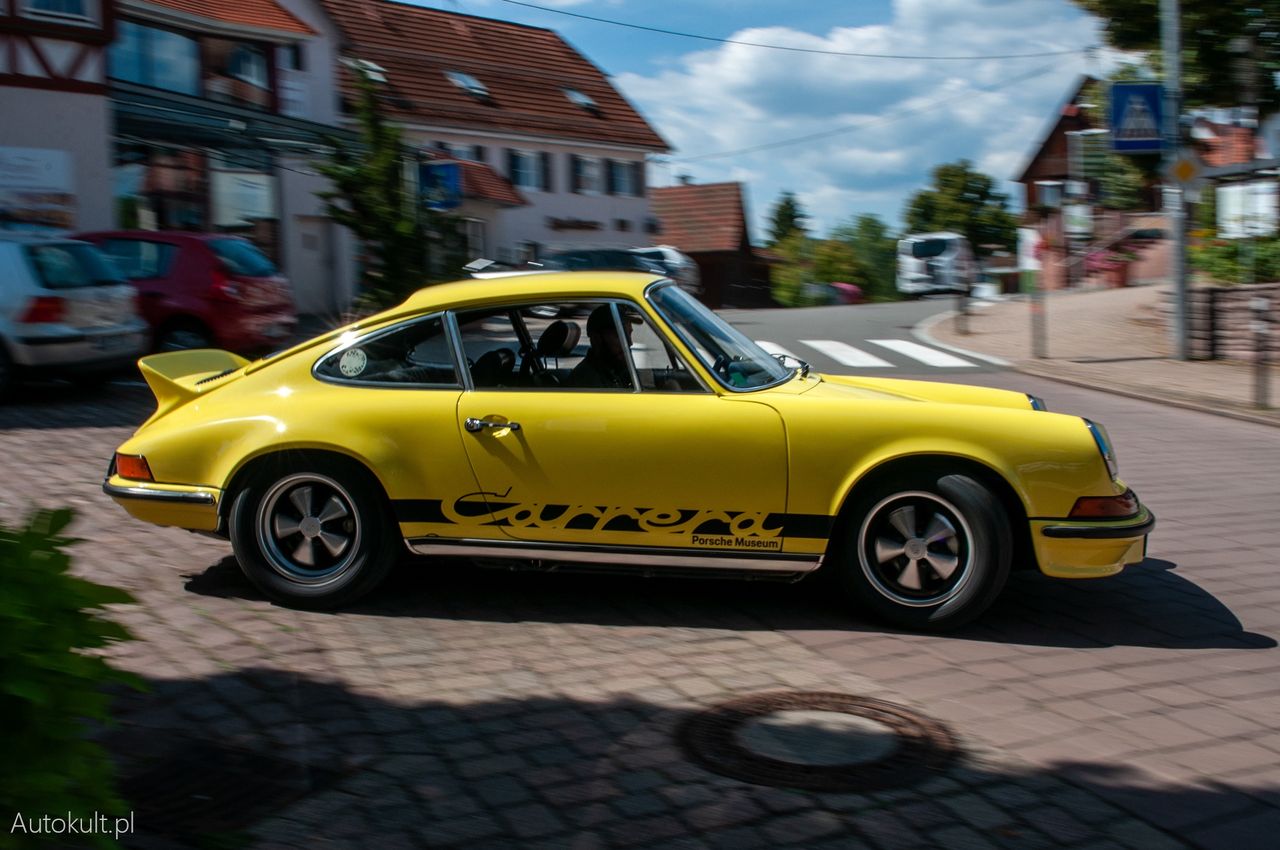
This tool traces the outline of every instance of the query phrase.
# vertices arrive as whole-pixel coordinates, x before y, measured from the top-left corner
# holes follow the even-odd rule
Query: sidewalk
[[[1049,293],[1045,297],[1048,359],[1032,359],[1030,301],[1023,295],[971,311],[967,334],[958,333],[954,312],[935,317],[917,327],[916,333],[930,342],[1004,360],[1021,372],[1090,388],[1280,426],[1280,363],[1270,365],[1269,409],[1263,412],[1254,406],[1255,368],[1252,364],[1226,361],[1178,361],[1172,355],[1173,344],[1158,309],[1165,286],[1138,287]]]

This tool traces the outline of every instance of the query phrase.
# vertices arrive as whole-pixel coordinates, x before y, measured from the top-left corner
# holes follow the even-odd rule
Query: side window
[[[102,249],[114,262],[118,270],[129,280],[166,277],[177,250],[176,246],[165,243],[133,239],[109,239],[104,241]]]
[[[380,385],[442,387],[456,388],[461,386],[455,367],[453,355],[442,318],[438,316],[410,322],[383,333],[376,333],[330,354],[319,362],[314,370],[317,377],[333,381],[366,385]]]
[[[461,342],[474,387],[482,389],[518,387],[520,354],[526,347],[512,320],[512,307],[461,312],[457,316]]]
[[[625,324],[630,330],[630,352],[641,389],[647,392],[705,392],[706,390],[674,349],[637,307],[629,304],[621,306],[621,315]]]

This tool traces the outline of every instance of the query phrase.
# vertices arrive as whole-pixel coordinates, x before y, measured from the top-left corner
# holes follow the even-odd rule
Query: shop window
[[[23,0],[22,7],[25,14],[32,17],[41,17],[65,19],[70,23],[97,23],[97,0]],[[5,4],[0,4],[1,11]]]

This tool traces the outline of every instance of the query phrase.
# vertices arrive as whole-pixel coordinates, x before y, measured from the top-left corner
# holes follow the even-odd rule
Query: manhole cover
[[[148,832],[176,836],[232,831],[243,828],[280,809],[304,795],[332,785],[341,775],[338,771],[324,769],[247,750],[238,749],[207,741],[191,741],[147,768],[124,779],[121,785],[121,795],[132,803],[139,824]]]
[[[688,717],[678,729],[678,741],[689,759],[718,774],[757,784],[829,792],[868,791],[913,784],[942,771],[959,750],[953,737],[943,724],[891,702],[836,693],[818,692],[781,692],[745,696]]]

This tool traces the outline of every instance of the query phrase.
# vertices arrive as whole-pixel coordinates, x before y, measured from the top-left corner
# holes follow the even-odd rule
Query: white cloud
[[[909,194],[926,185],[936,165],[966,157],[997,179],[1012,196],[1017,187],[1011,185],[1054,111],[1082,73],[1100,73],[1105,69],[1081,55],[1003,60],[951,61],[885,60],[778,51],[728,44],[682,55],[653,75],[623,73],[614,81],[677,149],[671,167],[657,171],[658,182],[688,172],[700,183],[743,178],[749,185],[754,238],[761,239],[768,211],[783,190],[795,191],[820,234],[854,214],[872,211],[896,227]],[[988,55],[1077,49],[1101,42],[1097,22],[1065,0],[895,0],[892,21],[873,25],[835,28],[820,35],[779,26],[748,29],[730,35],[731,39],[831,51],[931,55]],[[700,155],[736,150],[836,130],[826,138],[723,158],[697,159]]]

